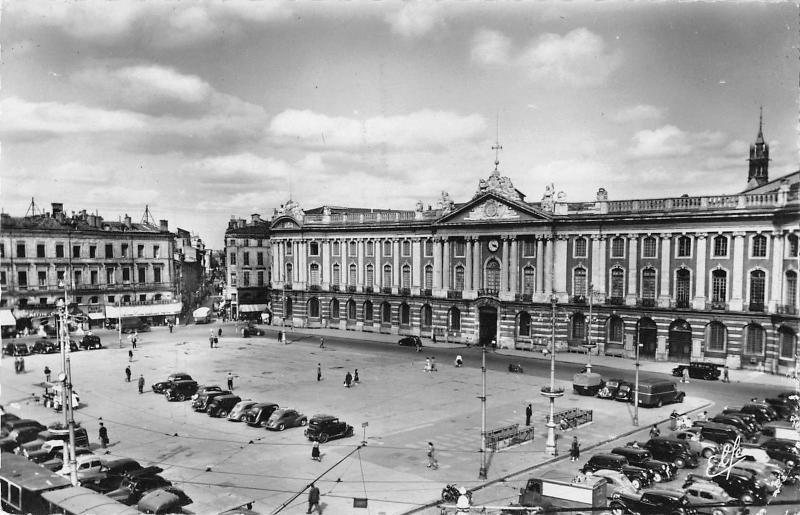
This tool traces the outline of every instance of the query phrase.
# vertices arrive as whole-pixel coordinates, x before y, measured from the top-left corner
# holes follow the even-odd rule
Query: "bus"
[[[49,514],[47,502],[42,497],[45,493],[71,487],[70,480],[16,454],[3,453],[0,457],[0,505],[5,512],[23,514]]]
[[[79,486],[60,489],[43,493],[42,498],[46,503],[48,511],[46,513],[65,515],[142,515],[137,509],[127,506],[108,497],[84,487]]]

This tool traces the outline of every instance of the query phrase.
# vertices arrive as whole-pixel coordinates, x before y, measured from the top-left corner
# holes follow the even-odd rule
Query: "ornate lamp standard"
[[[587,373],[591,373],[592,369],[591,366],[591,353],[598,345],[592,342],[592,323],[593,319],[592,314],[594,290],[592,284],[590,284],[588,293],[589,297],[589,315],[587,325],[587,332],[586,341],[582,345],[587,351],[587,362],[586,369]]]
[[[556,438],[555,431],[556,425],[554,419],[554,404],[555,398],[563,396],[564,390],[555,386],[555,334],[556,312],[557,296],[553,293],[550,297],[552,313],[551,322],[550,382],[549,386],[542,387],[541,391],[541,395],[549,399],[549,415],[547,425],[546,453],[553,456],[557,455]]]
[[[62,383],[63,406],[65,417],[65,421],[69,431],[68,461],[70,474],[70,479],[73,486],[78,486],[75,446],[75,425],[72,402],[73,397],[72,386],[70,356],[71,352],[70,345],[68,327],[68,313],[67,290],[66,284],[62,281],[59,281],[58,287],[64,289],[64,299],[59,298],[57,302],[61,327],[60,334],[60,344],[62,357],[63,369],[58,376],[58,380]]]

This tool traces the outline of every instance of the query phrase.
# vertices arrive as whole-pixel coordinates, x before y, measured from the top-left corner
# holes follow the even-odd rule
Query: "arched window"
[[[614,315],[609,318],[608,323],[608,343],[619,344],[624,343],[624,323],[621,317]]]
[[[368,301],[365,301],[363,305],[364,317],[364,321],[367,322],[372,322],[373,318],[373,305],[371,301],[367,300]]]
[[[293,302],[291,297],[287,297],[285,300],[285,318],[289,318],[290,320],[293,315]]]
[[[656,273],[655,269],[651,268],[645,268],[642,273],[642,299],[654,300],[656,296]]]
[[[341,285],[340,270],[340,266],[338,263],[334,263],[332,267],[332,271],[331,284],[337,286]]]
[[[459,265],[454,268],[454,280],[453,289],[459,291],[464,290],[464,266]]]
[[[432,325],[432,310],[431,306],[426,304],[422,306],[420,314],[421,318],[421,327],[424,329],[429,329]]]
[[[755,270],[750,273],[750,311],[763,311],[764,300],[765,296],[765,272],[761,270]]]
[[[585,268],[581,267],[578,267],[573,270],[573,296],[586,296],[587,292],[587,272]]]
[[[368,287],[374,287],[374,268],[372,264],[368,264],[365,268],[365,285]]]
[[[448,331],[461,331],[461,316],[460,311],[457,307],[452,307],[448,312]]]
[[[727,272],[721,269],[717,269],[712,272],[712,302],[722,303],[727,301]]]
[[[392,319],[391,306],[388,302],[381,303],[381,323],[389,325],[392,323]]]
[[[402,267],[401,271],[402,277],[402,288],[411,288],[411,267],[407,264]]]
[[[586,335],[586,321],[584,315],[581,313],[575,313],[572,317],[570,328],[571,328],[571,338],[575,340],[581,340],[585,339]]]
[[[308,300],[308,312],[310,318],[320,318],[319,300],[315,297]]]
[[[392,269],[391,265],[387,264],[383,268],[383,274],[382,287],[393,287]]]
[[[294,281],[293,272],[293,264],[291,263],[286,263],[285,268],[286,283],[287,282],[292,282]]]
[[[786,272],[785,277],[784,300],[785,307],[792,308],[796,306],[797,296],[797,288],[798,284],[797,279],[797,272],[791,270]]]
[[[765,347],[765,337],[766,335],[764,330],[759,324],[750,324],[745,327],[745,343],[744,354],[752,356],[763,356]]]
[[[486,268],[486,289],[490,290],[499,291],[500,287],[500,263],[496,260],[492,259],[487,263]]]
[[[354,264],[350,264],[348,268],[348,286],[355,286],[357,283],[357,266]]]
[[[332,299],[330,303],[330,318],[335,319],[339,319],[340,317],[340,308],[338,299]]]
[[[610,290],[612,299],[618,299],[620,302],[624,296],[625,273],[623,269],[619,267],[616,267],[611,270],[611,286]]]
[[[410,308],[408,304],[404,302],[400,306],[400,324],[405,326],[410,325]]]
[[[762,235],[757,235],[753,237],[752,244],[752,257],[767,257],[767,240],[766,236]]]
[[[675,299],[676,298],[677,307],[689,307],[690,299],[690,290],[691,274],[688,269],[680,269],[676,271]]]
[[[534,267],[530,266],[526,266],[523,270],[523,294],[533,294],[535,286],[535,271]]]
[[[310,284],[315,286],[320,284],[320,275],[319,271],[320,269],[319,264],[313,262],[310,266]]]
[[[781,359],[794,360],[796,355],[795,352],[797,340],[796,335],[792,329],[786,326],[781,326],[778,331],[780,354]]]
[[[707,324],[705,337],[706,343],[705,348],[706,352],[725,352],[727,341],[727,328],[723,323],[716,321]]]
[[[518,319],[517,325],[518,333],[517,331],[518,336],[523,337],[531,337],[531,317],[529,313],[525,311],[523,311],[518,314],[517,320]]]
[[[433,285],[433,267],[430,265],[426,265],[424,271],[424,279],[425,283],[424,289],[432,289]]]
[[[350,299],[346,305],[347,321],[356,321],[356,304],[354,300]]]

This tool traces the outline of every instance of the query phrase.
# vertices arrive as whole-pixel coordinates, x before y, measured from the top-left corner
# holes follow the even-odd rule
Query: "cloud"
[[[208,157],[188,162],[182,165],[178,171],[183,176],[199,183],[224,184],[234,183],[239,190],[243,184],[251,184],[264,180],[287,177],[291,167],[284,161],[267,157],[263,157],[250,153],[236,154]]]
[[[585,28],[577,28],[564,35],[549,33],[543,34],[523,47],[515,51],[509,38],[500,32],[483,29],[477,32],[472,41],[471,55],[473,60],[481,65],[510,66],[524,71],[532,81],[548,84],[555,83],[579,87],[596,86],[604,83],[607,79],[622,63],[622,56],[620,52],[607,49],[603,38]]]
[[[106,183],[112,183],[114,175],[113,171],[107,167],[100,164],[84,163],[76,161],[68,161],[70,162],[61,163],[49,169],[47,176],[49,180],[66,183],[70,182],[96,185]]]
[[[707,131],[691,133],[682,130],[672,125],[666,125],[653,130],[644,130],[636,132],[633,137],[633,146],[629,151],[630,156],[637,159],[649,159],[686,156],[704,149],[721,149],[727,143],[727,136],[721,132]]]
[[[368,118],[364,120],[342,117],[332,117],[307,110],[297,110],[289,109],[278,114],[270,121],[269,132],[276,137],[296,141],[304,145],[324,147],[342,147],[346,148],[370,146],[383,146],[397,149],[445,147],[458,141],[473,140],[482,136],[486,129],[486,123],[482,116],[476,114],[464,115],[441,111],[423,110],[404,115]]]
[[[392,31],[404,37],[409,38],[419,37],[429,33],[433,30],[442,28],[445,24],[443,7],[439,4],[431,2],[410,1],[403,3],[402,7],[386,15],[385,20],[390,24]]]
[[[624,124],[653,120],[659,120],[665,115],[665,110],[652,105],[641,104],[622,109],[615,113],[609,116],[609,119],[616,123]]]

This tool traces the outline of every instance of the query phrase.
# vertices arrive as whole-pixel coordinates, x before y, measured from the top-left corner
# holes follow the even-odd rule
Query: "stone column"
[[[772,248],[767,251],[771,252],[772,262],[772,270],[769,278],[771,286],[767,299],[768,309],[770,313],[775,313],[777,309],[777,305],[783,304],[782,288],[783,286],[783,271],[784,237],[782,233],[777,232],[772,234]]]
[[[502,237],[500,276],[500,289],[499,294],[504,295],[508,290],[509,280],[508,282],[509,259],[509,243],[507,235]]]
[[[411,292],[414,295],[419,295],[424,279],[424,271],[421,262],[421,243],[420,238],[414,238],[412,241],[412,282],[411,286],[415,290]]]
[[[481,253],[481,242],[477,238],[473,240],[472,253],[473,253],[472,262],[472,289],[475,290],[482,288],[481,277],[482,270]]]
[[[360,238],[357,241],[357,291],[364,291],[365,278],[364,269],[364,256],[365,252],[364,245],[364,240]]]
[[[271,242],[270,247],[270,273],[271,281],[270,281],[272,289],[276,288],[278,280],[277,269],[277,263],[276,259],[277,255],[277,242]]]
[[[534,293],[537,294],[545,293],[549,296],[549,291],[546,290],[544,285],[545,269],[544,259],[545,253],[544,246],[546,241],[541,237],[537,237],[536,244],[536,259],[535,282],[535,288]]]
[[[636,235],[628,235],[629,242],[628,255],[628,294],[626,297],[626,305],[636,305],[636,302],[638,294],[637,284],[638,268],[638,240]]]
[[[330,285],[330,281],[329,278],[331,274],[330,243],[329,239],[322,242],[322,266],[320,272],[320,283],[322,288],[328,289]]]
[[[543,271],[544,283],[544,290],[543,292],[547,298],[554,292],[554,285],[553,280],[554,270],[553,266],[554,252],[554,239],[551,237],[547,237],[545,243],[544,267]]]
[[[473,254],[472,256],[474,242],[471,237],[467,237],[465,243],[465,260],[464,289],[465,291],[469,291],[473,290]]]
[[[450,289],[451,285],[451,281],[452,271],[450,254],[451,248],[451,242],[445,237],[443,240],[443,248],[442,271],[442,289],[446,291]]]
[[[669,307],[671,298],[670,290],[671,280],[671,247],[672,235],[668,233],[660,234],[661,251],[660,282],[658,301],[658,307]]]
[[[278,280],[281,290],[284,286],[284,283],[287,282],[285,276],[285,261],[286,241],[278,241],[278,252],[277,256],[278,262]]]
[[[433,277],[433,289],[441,291],[442,287],[442,242],[440,238],[435,238],[433,245],[434,264]]]
[[[392,239],[393,255],[393,293],[398,293],[400,286],[400,243],[399,239]]]
[[[696,243],[695,262],[696,267],[695,276],[695,294],[692,303],[693,309],[698,310],[704,310],[706,302],[706,272],[707,250],[707,233],[698,233],[695,238]]]
[[[554,242],[554,257],[553,266],[555,271],[553,280],[554,282],[553,286],[558,296],[560,302],[565,302],[568,300],[567,281],[567,237],[561,234]]]
[[[383,240],[377,240],[375,244],[375,291],[380,292],[383,285],[383,265],[384,267],[383,258]],[[376,308],[380,308],[376,306]]]
[[[509,288],[512,295],[516,295],[518,291],[518,279],[520,275],[518,260],[518,242],[516,238],[512,238],[510,245],[510,260],[509,264],[510,268],[509,273]]]
[[[590,256],[591,262],[591,283],[596,291],[600,292],[603,297],[610,296],[606,286],[606,277],[607,273],[606,268],[605,237],[598,235],[593,235],[591,238],[591,252]]]
[[[729,311],[742,311],[744,302],[743,295],[743,285],[747,279],[744,273],[745,237],[745,232],[734,232],[733,236],[733,271],[730,283],[731,285],[731,296],[729,306]]]

